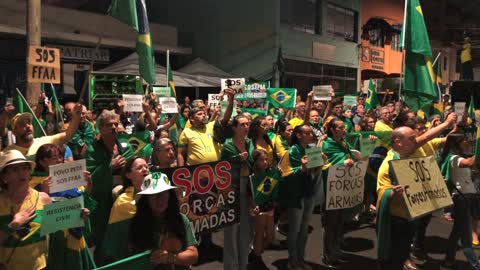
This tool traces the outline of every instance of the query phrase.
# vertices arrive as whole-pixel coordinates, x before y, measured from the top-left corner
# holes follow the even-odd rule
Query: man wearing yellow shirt
[[[404,190],[402,186],[398,184],[397,179],[392,179],[393,175],[390,170],[389,161],[396,159],[404,159],[414,157],[415,150],[430,140],[435,137],[444,129],[456,121],[456,115],[451,114],[444,123],[426,132],[419,136],[410,128],[405,126],[395,129],[392,133],[391,140],[392,150],[390,150],[378,171],[377,184],[377,193],[379,198],[377,202],[378,216],[378,256],[380,264],[380,269],[403,269],[404,264],[409,256],[410,247],[415,231],[414,223],[406,219],[408,211],[402,196]]]
[[[375,126],[374,131],[391,131],[393,130],[392,125],[392,115],[388,107],[382,107],[380,113],[380,120],[376,122]]]
[[[32,120],[33,116],[29,113],[23,113],[15,115],[12,119],[11,122],[12,131],[15,136],[16,142],[3,150],[5,151],[12,150],[12,149],[20,151],[25,156],[29,159],[33,159],[39,147],[45,144],[52,143],[60,146],[70,140],[77,131],[80,121],[82,108],[82,104],[76,104],[74,108],[72,119],[70,124],[66,131],[50,136],[46,136],[34,138]]]

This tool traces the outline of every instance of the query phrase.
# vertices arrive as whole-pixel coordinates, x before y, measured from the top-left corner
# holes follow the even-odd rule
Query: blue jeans
[[[454,224],[448,240],[446,255],[446,261],[451,262],[455,261],[455,256],[457,243],[459,239],[461,240],[463,251],[467,260],[473,269],[480,270],[480,264],[474,251],[472,247],[472,218],[468,203],[464,197],[456,194],[452,198],[454,203],[453,212]],[[467,196],[470,194],[464,194]]]
[[[301,209],[295,208],[287,208],[288,224],[288,232],[287,241],[288,245],[289,261],[293,263],[299,262],[304,260],[306,246],[308,235],[308,228],[313,212],[315,206],[316,198],[320,190],[322,180],[321,173],[318,175],[307,175],[307,177],[312,177],[313,183],[313,193],[311,196],[302,198],[301,203],[302,207]]]
[[[247,194],[247,190],[249,183],[249,178],[245,177],[240,177],[240,223],[237,223],[224,228],[224,239],[223,262],[224,270],[247,270],[248,256],[250,250],[251,232],[249,209],[249,202]]]

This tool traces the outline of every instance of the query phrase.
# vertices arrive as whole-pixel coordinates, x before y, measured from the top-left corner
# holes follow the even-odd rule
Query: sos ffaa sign
[[[27,77],[27,82],[32,83],[60,83],[60,50],[56,48],[52,48],[36,46],[29,46],[28,64]]]

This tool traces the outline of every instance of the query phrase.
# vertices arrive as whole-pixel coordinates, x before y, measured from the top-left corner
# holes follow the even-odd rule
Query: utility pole
[[[33,45],[40,46],[41,44],[41,0],[29,0],[27,1],[26,32],[27,43],[26,50],[26,56],[28,57],[29,53],[29,46]],[[40,83],[30,83],[26,82],[26,97],[27,101],[31,104],[36,104],[40,95],[41,87]],[[26,70],[25,74],[28,74],[28,58],[26,64]]]

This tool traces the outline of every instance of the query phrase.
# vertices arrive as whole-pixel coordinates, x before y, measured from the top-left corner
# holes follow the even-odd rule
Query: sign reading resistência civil
[[[343,165],[331,166],[329,169],[328,177],[326,185],[326,210],[332,210],[350,208],[357,206],[363,202],[364,192],[364,179],[366,172],[368,161],[359,161],[354,163],[354,165],[350,167]]]
[[[430,156],[431,157],[396,160],[389,161],[390,165],[393,170],[394,175],[399,184],[403,186],[404,190],[403,196],[405,204],[408,209],[408,216],[402,218],[413,219],[425,215],[438,209],[444,208],[453,204],[451,197],[436,161],[434,157]]]
[[[221,161],[184,167],[164,169],[161,170],[168,176],[173,185],[180,187],[184,192],[183,198],[180,198],[180,211],[189,218],[194,233],[199,233],[210,232],[228,225],[239,222],[240,211],[239,198],[239,170],[228,161]]]

